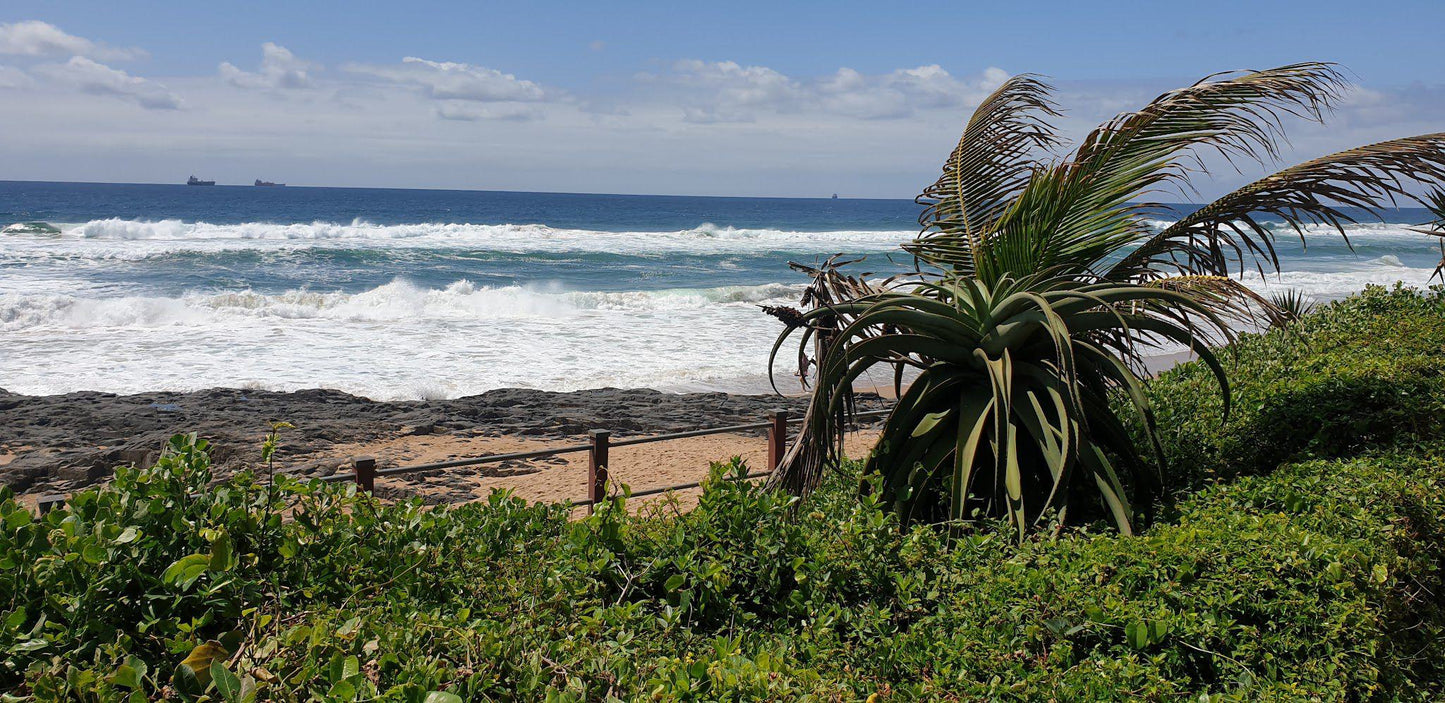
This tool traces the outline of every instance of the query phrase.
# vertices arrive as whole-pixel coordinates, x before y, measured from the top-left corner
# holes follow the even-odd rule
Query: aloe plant
[[[1148,223],[1164,206],[1146,201],[1163,188],[1190,188],[1205,155],[1265,161],[1277,156],[1284,116],[1321,120],[1347,85],[1332,64],[1304,63],[1268,70],[1212,76],[1102,124],[1065,158],[1047,160],[1060,141],[1048,120],[1057,115],[1048,86],[1035,76],[1018,76],[1005,83],[978,107],[937,181],[920,195],[922,233],[903,248],[915,258],[913,272],[874,283],[830,265],[817,270],[813,290],[847,292],[781,315],[788,324],[773,350],[802,330],[801,371],[808,371],[808,343],[816,347],[816,385],[801,435],[769,481],[775,487],[801,493],[811,490],[839,457],[855,379],[879,366],[891,368],[900,397],[865,468],[881,477],[883,496],[905,520],[1005,516],[1021,538],[1032,526],[1064,524],[1076,506],[1102,506],[1120,531],[1129,533],[1154,501],[1166,469],[1145,393],[1144,352],[1168,342],[1190,348],[1213,369],[1228,408],[1228,377],[1209,345],[1230,339],[1231,321],[1284,320],[1289,313],[1232,277],[1246,266],[1278,270],[1274,233],[1259,217],[1273,214],[1303,236],[1304,225],[1327,224],[1344,236],[1352,205],[1372,214],[1400,200],[1421,200],[1416,190],[1445,183],[1445,133],[1409,137],[1341,152],[1278,171],[1156,229]],[[1138,413],[1150,452],[1137,447],[1120,412]],[[905,368],[916,376],[904,391]]]

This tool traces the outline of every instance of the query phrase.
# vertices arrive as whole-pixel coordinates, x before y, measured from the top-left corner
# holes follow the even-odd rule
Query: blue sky
[[[887,3],[676,3],[282,2],[216,3],[34,2],[11,0],[0,7],[0,101],[23,109],[0,111],[0,178],[174,182],[193,171],[235,182],[260,177],[314,184],[713,194],[907,196],[931,179],[972,105],[1005,75],[1033,71],[1053,78],[1068,114],[1065,131],[1077,135],[1104,118],[1209,72],[1321,59],[1342,62],[1360,85],[1328,128],[1299,125],[1288,158],[1303,158],[1368,141],[1445,128],[1444,2],[1307,3],[942,3],[915,8]],[[1246,177],[1230,173],[1220,177],[1221,189]]]

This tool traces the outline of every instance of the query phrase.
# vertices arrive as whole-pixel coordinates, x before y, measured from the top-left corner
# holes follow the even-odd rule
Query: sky
[[[1020,73],[1043,74],[1058,88],[1063,133],[1076,139],[1106,118],[1216,71],[1263,68],[1306,60],[1339,61],[1355,84],[1325,126],[1292,121],[1282,161],[1290,163],[1380,139],[1445,130],[1445,2],[1307,2],[1124,2],[940,3],[918,6],[875,2],[585,3],[405,2],[120,2],[5,0],[0,18],[0,179],[178,183],[192,174],[230,184],[262,179],[308,185],[760,196],[911,197],[934,178],[973,107],[1005,78]],[[1196,184],[1201,195],[1217,194],[1259,175],[1246,167]]]

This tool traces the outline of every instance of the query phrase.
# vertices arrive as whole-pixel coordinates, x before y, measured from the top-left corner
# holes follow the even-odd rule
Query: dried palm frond
[[[816,266],[790,262],[789,267],[812,277],[801,296],[800,304],[806,313],[787,306],[764,306],[764,312],[784,321],[785,329],[771,349],[768,361],[770,382],[775,392],[779,392],[773,372],[774,362],[784,340],[800,329],[801,335],[797,345],[797,375],[804,391],[809,388],[808,380],[814,372],[823,350],[831,346],[840,331],[851,323],[851,315],[838,307],[884,291],[896,278],[870,282],[867,273],[849,275],[840,271],[842,267],[859,262],[863,259],[843,259],[841,254],[835,254]],[[831,449],[799,442],[792,445],[780,464],[822,468]],[[775,472],[768,480],[768,485],[800,494],[821,479],[821,473]],[[850,385],[830,420],[841,427],[856,410],[856,400]],[[810,404],[802,421],[803,427],[818,421],[815,415],[818,411]],[[839,453],[844,437],[841,431],[828,440],[837,443]],[[895,373],[895,384],[901,387],[901,375]]]

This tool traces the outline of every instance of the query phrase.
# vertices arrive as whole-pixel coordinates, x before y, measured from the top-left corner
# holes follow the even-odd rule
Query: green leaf
[[[227,703],[240,703],[242,695],[242,684],[240,679],[234,674],[227,670],[220,659],[211,660],[210,668],[210,674],[217,690]]]
[[[128,544],[135,541],[139,537],[139,532],[135,527],[131,526],[124,529],[120,535],[116,538],[115,542],[118,544]]]
[[[139,689],[141,685],[140,674],[134,667],[128,664],[122,664],[113,672],[109,678],[110,683],[114,685],[130,689]]]
[[[184,589],[194,583],[209,567],[211,560],[211,556],[207,554],[194,554],[181,558],[166,568],[162,574],[162,581],[169,585],[177,585]]]
[[[35,651],[42,649],[48,646],[49,642],[43,639],[31,639],[12,646],[9,651],[13,653],[19,653]]]
[[[32,522],[33,518],[28,510],[14,510],[5,515],[6,526],[11,530],[15,530]]]
[[[333,700],[351,701],[356,698],[357,692],[354,685],[348,681],[344,680],[335,683],[330,689],[326,698]]]
[[[336,630],[336,635],[345,637],[353,634],[358,630],[363,618],[359,616],[350,619],[344,623],[341,627]]]
[[[214,572],[220,572],[228,570],[231,566],[232,546],[229,536],[224,533],[212,542],[212,547],[208,565],[210,570]]]
[[[457,695],[449,692],[439,691],[431,691],[426,694],[423,703],[462,703],[462,699]]]
[[[1149,627],[1145,622],[1139,621],[1132,621],[1126,625],[1125,630],[1126,642],[1135,649],[1141,650],[1147,648],[1150,643],[1150,638]]]
[[[1163,642],[1167,637],[1169,630],[1168,622],[1164,620],[1158,620],[1156,621],[1151,621],[1149,627],[1149,639],[1151,644],[1158,644]]]
[[[685,575],[681,574],[674,574],[665,581],[664,586],[665,590],[670,591],[676,591],[685,583],[686,579]]]

